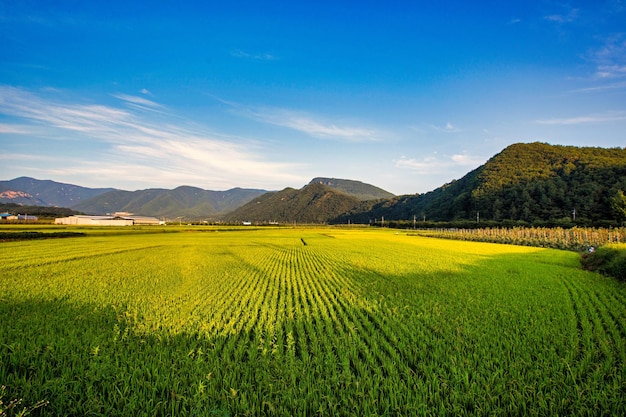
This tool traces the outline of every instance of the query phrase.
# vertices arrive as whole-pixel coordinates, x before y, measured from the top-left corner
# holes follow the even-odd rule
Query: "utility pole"
[[[416,225],[416,215],[414,215],[413,218],[413,228],[415,231]]]
[[[572,211],[573,221],[577,220],[576,219],[576,211],[575,207]]]
[[[480,219],[480,215],[479,211],[477,211],[477,215],[476,220],[477,218],[477,223],[479,223]]]

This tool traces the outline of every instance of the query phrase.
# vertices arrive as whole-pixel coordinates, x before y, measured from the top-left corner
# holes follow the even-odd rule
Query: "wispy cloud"
[[[602,80],[621,78],[626,77],[626,34],[621,33],[610,36],[606,38],[601,46],[590,51],[587,55],[587,59],[596,65],[595,78]]]
[[[279,59],[275,55],[267,53],[261,53],[259,54],[255,53],[251,53],[238,49],[231,51],[231,56],[238,58],[253,60],[262,61],[273,61]]]
[[[430,132],[447,133],[457,133],[462,132],[462,130],[450,122],[446,122],[446,125],[439,125],[424,123],[418,126],[411,126],[412,130],[425,134]]]
[[[316,138],[352,142],[365,142],[382,140],[386,133],[376,129],[338,122],[330,121],[318,116],[304,112],[280,108],[243,106],[235,103],[221,101],[232,107],[234,112],[240,115],[263,123],[292,129]]]
[[[20,88],[0,86],[0,113],[20,120],[19,124],[2,124],[2,130],[17,133],[25,133],[29,126],[45,126],[49,136],[59,137],[59,131],[72,132],[76,141],[76,134],[81,142],[95,144],[100,151],[92,153],[92,162],[60,167],[58,169],[86,172],[98,171],[111,178],[119,177],[120,172],[149,173],[140,176],[142,182],[162,185],[167,184],[179,184],[186,179],[209,185],[224,187],[246,185],[264,187],[278,182],[301,181],[291,173],[296,169],[296,164],[270,161],[263,157],[254,141],[217,134],[205,127],[194,125],[176,117],[154,120],[146,117],[147,113],[96,104],[81,104],[47,98]],[[116,98],[142,106],[159,107],[156,103],[139,97],[117,94]],[[118,170],[121,166],[131,169]]]
[[[442,132],[449,133],[456,133],[461,131],[461,130],[448,121],[445,126],[442,128],[435,128],[438,130]]]
[[[124,94],[119,93],[117,94],[113,94],[112,96],[121,100],[131,105],[139,107],[143,109],[160,109],[164,107],[157,102],[142,97]]]
[[[579,17],[579,9],[571,8],[564,13],[558,14],[553,14],[544,16],[544,19],[550,21],[558,23],[570,23],[576,21]]]
[[[34,133],[34,129],[30,126],[17,124],[8,124],[0,123],[0,134],[30,134]]]
[[[626,81],[619,82],[615,82],[607,84],[593,86],[589,87],[579,88],[574,90],[570,90],[571,93],[583,93],[604,92],[614,90],[626,89]]]
[[[355,126],[341,125],[332,122],[322,121],[317,119],[313,116],[303,113],[288,110],[278,109],[260,109],[254,112],[254,116],[259,120],[266,123],[289,128],[305,133],[311,136],[325,138],[332,138],[356,142],[376,140],[378,135],[374,130]]]
[[[421,159],[402,157],[395,161],[395,166],[399,168],[408,169],[421,174],[439,174],[447,172],[456,168],[460,168],[465,169],[469,167],[476,167],[485,161],[481,158],[464,152],[456,154],[444,156],[440,156],[436,154]]]
[[[626,120],[626,112],[622,111],[616,111],[603,114],[597,114],[567,118],[557,118],[536,120],[534,123],[546,125],[576,125],[581,124],[602,123],[606,123]]]

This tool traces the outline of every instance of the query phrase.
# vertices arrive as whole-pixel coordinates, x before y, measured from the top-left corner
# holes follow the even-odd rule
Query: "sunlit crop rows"
[[[48,406],[34,410],[32,414],[67,415],[473,415],[480,414],[521,415],[622,414],[626,409],[626,289],[624,285],[580,270],[575,253],[543,249],[423,238],[386,230],[289,229],[200,233],[105,236],[32,242],[11,242],[0,245],[0,315],[0,385],[6,385],[3,402],[20,397],[26,407],[48,400]]]

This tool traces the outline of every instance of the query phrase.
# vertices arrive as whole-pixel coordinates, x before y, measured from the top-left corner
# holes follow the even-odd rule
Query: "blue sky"
[[[464,175],[512,143],[539,141],[553,144],[610,147],[626,147],[626,1],[425,1],[305,1],[108,2],[0,0],[0,180],[28,176],[92,187],[113,187],[130,190],[190,185],[219,191],[235,187],[271,189],[300,188],[316,175],[369,182],[396,194],[424,193]]]

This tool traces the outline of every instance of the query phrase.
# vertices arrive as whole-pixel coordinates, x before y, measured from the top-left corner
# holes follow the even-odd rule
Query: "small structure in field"
[[[108,215],[104,216],[92,215],[75,215],[56,219],[55,220],[55,224],[66,225],[82,225],[105,226],[122,226],[145,225],[160,225],[160,220],[154,217],[127,215],[122,216],[116,215]]]

